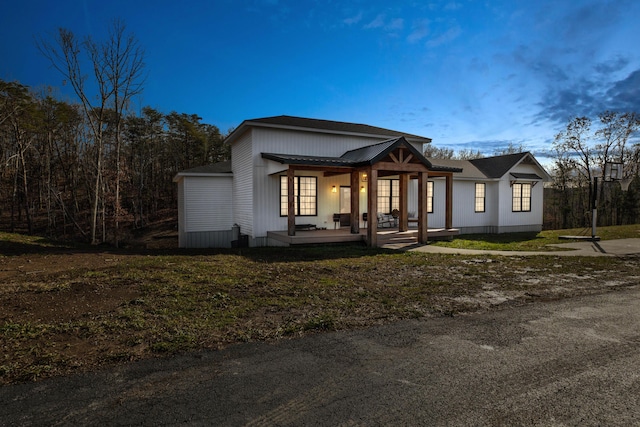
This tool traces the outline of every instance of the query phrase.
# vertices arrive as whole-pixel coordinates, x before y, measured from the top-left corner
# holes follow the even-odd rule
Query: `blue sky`
[[[17,81],[35,88],[44,85],[56,86],[72,99],[60,76],[37,50],[34,39],[52,36],[60,26],[71,30],[78,36],[91,35],[99,41],[114,18],[122,18],[145,51],[147,79],[140,105],[202,116],[204,122],[218,126],[223,132],[247,119],[281,114],[369,124],[433,138],[435,146],[479,150],[489,154],[513,142],[543,157],[554,137],[572,117],[586,115],[593,117],[606,109],[640,112],[640,1],[630,0],[531,0],[319,1],[306,0],[126,1],[47,1],[23,0],[8,2],[0,16],[0,78]]]

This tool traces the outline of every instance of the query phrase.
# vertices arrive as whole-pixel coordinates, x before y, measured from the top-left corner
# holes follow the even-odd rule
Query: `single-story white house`
[[[287,116],[277,116],[245,121],[228,136],[226,141],[231,147],[231,161],[181,171],[174,179],[178,186],[179,246],[188,248],[207,247],[230,247],[235,244],[254,246],[280,246],[298,243],[340,241],[336,234],[324,230],[340,230],[352,240],[363,240],[370,246],[377,246],[377,234],[381,227],[397,228],[399,232],[417,231],[416,241],[425,244],[431,232],[449,235],[461,233],[497,233],[541,230],[543,218],[543,181],[551,180],[549,175],[529,152],[466,161],[424,158],[423,147],[432,139],[367,125]],[[296,240],[301,233],[306,239]]]

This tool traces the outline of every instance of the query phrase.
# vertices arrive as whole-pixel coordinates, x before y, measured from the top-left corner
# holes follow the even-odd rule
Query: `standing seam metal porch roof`
[[[542,177],[534,173],[521,173],[511,172],[510,174],[513,178],[517,179],[528,180],[542,180]]]
[[[399,137],[376,144],[348,151],[339,157],[333,157],[311,156],[286,154],[266,153],[261,153],[262,157],[266,159],[276,161],[282,164],[325,166],[342,167],[357,167],[375,164],[382,159],[400,145],[404,145],[428,170],[446,172],[461,172],[463,169],[449,167],[435,166],[430,162],[403,137]]]

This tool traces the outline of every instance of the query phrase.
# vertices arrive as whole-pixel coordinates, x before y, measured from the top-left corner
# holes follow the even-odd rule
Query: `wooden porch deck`
[[[363,242],[366,240],[367,232],[367,228],[361,228],[359,234],[352,234],[349,227],[345,227],[338,229],[312,230],[302,230],[296,231],[296,236],[288,236],[286,230],[280,231],[270,231],[266,234],[270,238],[291,245],[336,243]],[[413,229],[403,232],[399,232],[397,228],[386,228],[378,230],[378,247],[389,246],[391,247],[396,246],[400,247],[418,243],[417,242],[418,229]],[[459,234],[459,229],[447,229],[439,228],[437,229],[428,229],[427,235],[429,240],[444,239],[450,239]]]

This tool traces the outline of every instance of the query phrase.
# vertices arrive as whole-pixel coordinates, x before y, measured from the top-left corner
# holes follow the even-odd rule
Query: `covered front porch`
[[[406,233],[414,238],[418,244],[426,244],[429,238],[443,232],[447,235],[457,235],[452,223],[453,201],[453,173],[462,171],[455,168],[434,166],[413,146],[402,136],[380,143],[346,152],[340,157],[321,157],[267,153],[261,153],[264,159],[286,165],[285,171],[279,170],[275,173],[286,173],[285,197],[287,209],[287,232],[272,232],[267,236],[279,242],[293,244],[297,241],[305,241],[309,243],[317,243],[333,241],[365,241],[367,245],[374,247],[379,246],[378,238],[385,235],[386,230],[379,230],[379,213],[386,214],[390,212],[379,212],[378,184],[379,179],[393,177],[399,182],[399,193],[397,203],[395,225],[397,233]],[[295,193],[295,178],[306,171],[321,173],[326,177],[345,175],[349,177],[350,203],[348,229],[332,235],[329,230],[315,230],[327,232],[309,234],[298,228],[295,212],[299,202]],[[446,183],[445,208],[445,223],[443,229],[429,229],[427,222],[429,210],[428,178],[444,178]],[[413,218],[409,218],[408,199],[409,182],[413,179],[417,181],[417,204]],[[367,212],[366,228],[361,228],[362,212]],[[361,206],[360,193],[365,194],[365,206]],[[305,236],[304,240],[295,238],[299,236]],[[416,229],[412,230],[409,225],[415,225]],[[394,209],[387,205],[386,209]]]
[[[357,242],[367,242],[368,228],[360,228],[359,233],[353,233],[350,227],[335,229],[299,230],[293,235],[289,235],[288,230],[274,231],[268,231],[268,238],[289,245],[302,245]],[[383,247],[391,245],[402,246],[413,245],[418,244],[418,228],[401,231],[397,228],[378,229],[376,236],[377,247]],[[426,230],[429,240],[449,240],[459,234],[459,229],[454,229],[435,228]]]

